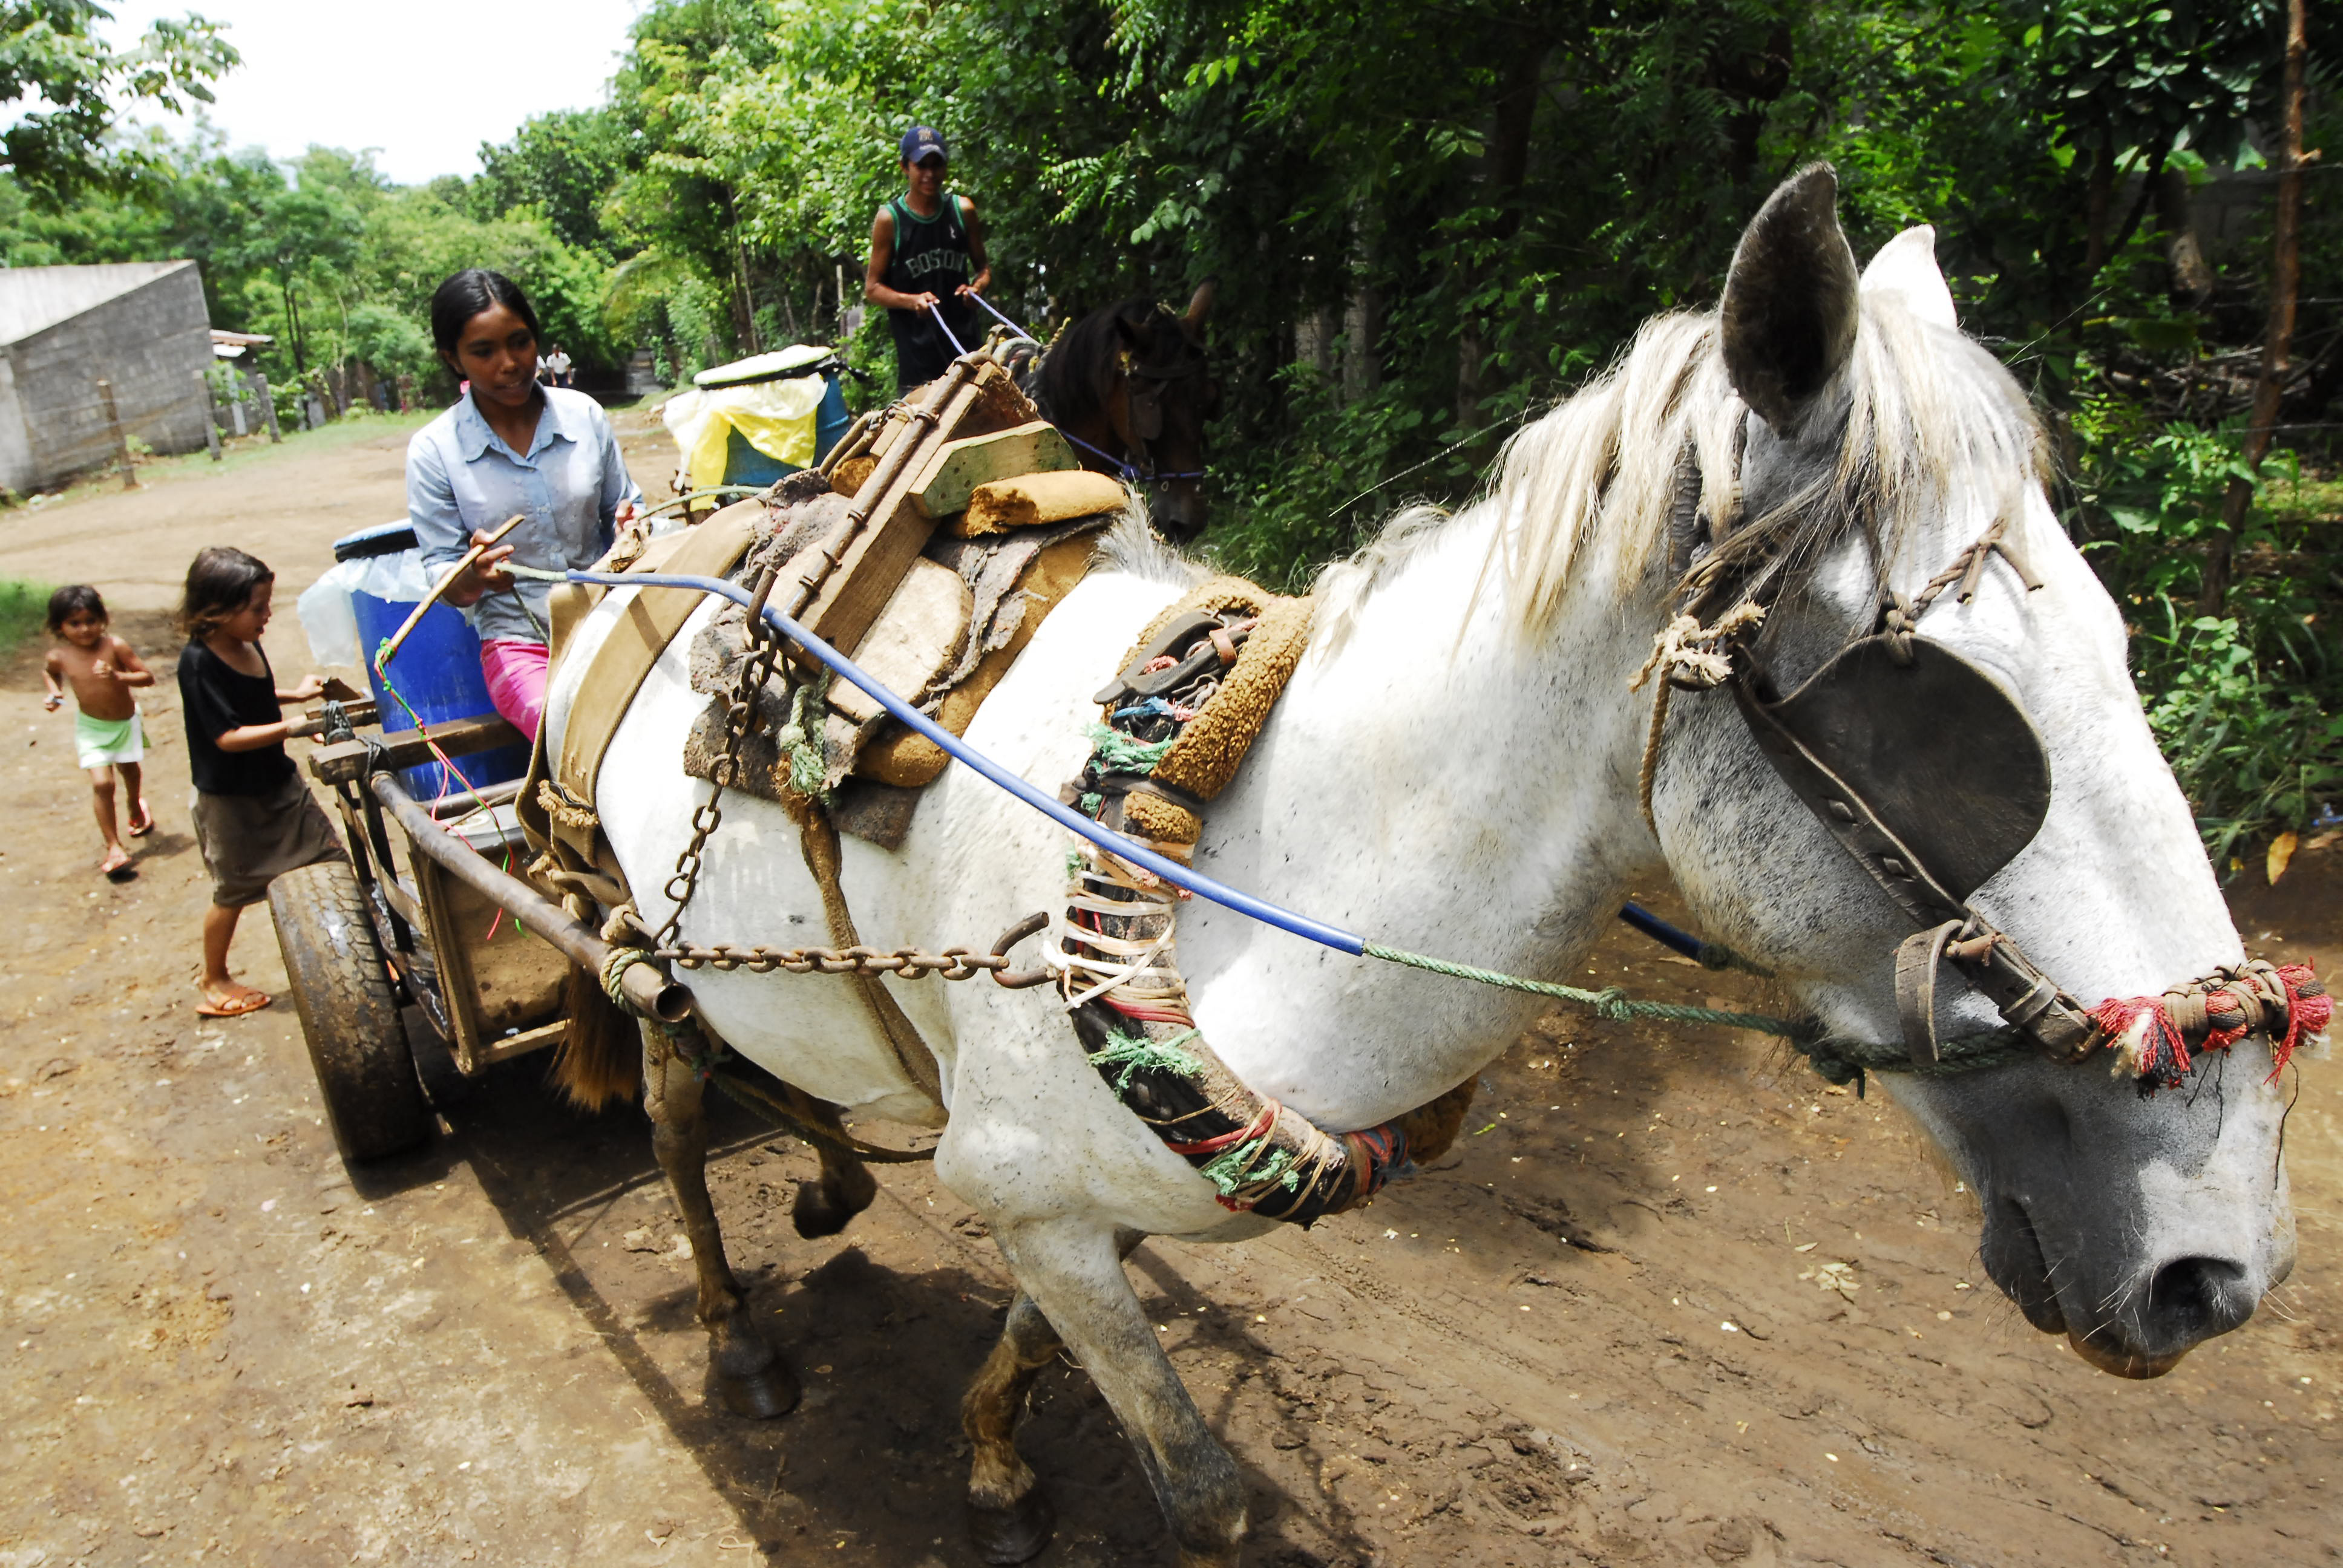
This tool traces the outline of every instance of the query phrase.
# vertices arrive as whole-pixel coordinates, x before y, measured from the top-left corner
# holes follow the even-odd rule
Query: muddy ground
[[[8,912],[0,1032],[0,1568],[75,1563],[963,1563],[957,1394],[996,1332],[1011,1286],[980,1222],[918,1171],[884,1173],[879,1203],[835,1241],[796,1239],[785,1206],[811,1157],[729,1105],[719,1111],[717,1198],[759,1318],[805,1374],[805,1405],[782,1422],[746,1425],[709,1409],[685,1262],[638,1113],[586,1118],[552,1102],[537,1057],[466,1082],[425,1051],[446,1134],[418,1155],[350,1176],[334,1155],[289,1004],[222,1024],[192,1014],[204,877],[186,825],[185,762],[160,608],[197,544],[244,543],[302,587],[337,535],[398,514],[400,427],[283,447],[0,518],[0,575],[98,579],[166,680],[148,702],[160,828],[127,885],[104,882],[65,720],[39,711],[36,648],[0,666],[0,903]],[[2343,1101],[2333,1060],[2306,1061],[2288,1140],[2302,1263],[2254,1322],[2151,1384],[2113,1381],[2029,1329],[1976,1268],[1975,1211],[1891,1105],[1832,1091],[1747,1037],[1640,1030],[1557,1015],[1495,1062],[1460,1151],[1361,1212],[1235,1250],[1150,1241],[1131,1266],[1178,1366],[1245,1472],[1257,1526],[1250,1563],[1302,1565],[2327,1563],[2343,1556],[2337,1386],[2343,1379]],[[1161,1519],[1112,1419],[1075,1368],[1044,1374],[1023,1437],[1061,1520],[1046,1565],[1170,1563]],[[2275,890],[2241,883],[2234,903],[2256,953],[2343,961],[2343,849],[2305,853]],[[1592,961],[1603,978],[1663,998],[1741,995],[1622,931]],[[238,968],[264,988],[284,980],[263,906],[238,935]],[[300,670],[307,652],[288,616],[269,638],[280,670]],[[669,459],[625,419],[649,490]]]

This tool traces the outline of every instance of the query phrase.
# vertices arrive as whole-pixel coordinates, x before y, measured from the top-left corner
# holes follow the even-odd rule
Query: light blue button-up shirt
[[[628,475],[607,417],[590,396],[567,388],[543,388],[546,403],[527,455],[518,454],[491,429],[468,395],[411,437],[407,458],[407,500],[424,565],[435,577],[469,548],[473,532],[491,530],[518,512],[526,519],[506,538],[518,564],[557,570],[587,567],[610,548],[619,505],[642,498]],[[548,582],[517,579],[517,593],[487,594],[464,613],[481,639],[545,640]]]

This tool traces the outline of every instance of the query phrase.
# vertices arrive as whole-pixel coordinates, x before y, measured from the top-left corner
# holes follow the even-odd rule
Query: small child
[[[153,686],[155,678],[126,642],[110,632],[108,612],[97,589],[85,584],[57,588],[47,606],[46,627],[56,642],[45,659],[45,709],[57,711],[69,686],[76,705],[75,729],[79,766],[88,772],[93,789],[95,812],[106,849],[98,869],[112,879],[126,879],[136,875],[116,828],[115,774],[119,773],[130,804],[129,837],[139,838],[152,830],[155,822],[142,791],[142,766],[145,743],[141,716],[131,689]]]
[[[280,706],[319,696],[325,682],[313,674],[291,690],[279,689],[258,641],[272,615],[274,573],[252,555],[226,547],[200,551],[188,570],[178,622],[189,639],[176,667],[195,789],[190,811],[215,892],[203,926],[204,970],[199,1015],[231,1018],[267,1006],[273,998],[232,979],[226,962],[242,907],[265,900],[270,880],[300,867],[347,857],[330,822],[284,749],[292,725],[281,716]]]

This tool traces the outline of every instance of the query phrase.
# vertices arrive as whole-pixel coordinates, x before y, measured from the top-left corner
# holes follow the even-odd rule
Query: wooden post
[[[109,379],[99,378],[96,384],[110,429],[118,450],[125,489],[138,488],[134,459],[126,433],[121,425],[116,398]]]
[[[212,386],[206,372],[197,370],[195,374],[204,401],[206,416],[206,431],[208,454],[212,461],[220,462],[223,458],[216,405]]]
[[[2248,467],[2257,470],[2269,450],[2280,411],[2299,294],[2299,239],[2306,85],[2307,35],[2305,0],[2289,0],[2281,106],[2283,119],[2273,236],[2273,266],[2271,307],[2243,453]],[[2235,538],[2249,510],[2256,484],[2244,478],[2231,478],[2225,495],[2219,528],[2209,535],[2197,605],[2200,615],[2221,616],[2232,574]]]
[[[272,445],[281,443],[281,435],[271,390],[265,372],[255,370],[254,378],[257,384],[257,392]]]

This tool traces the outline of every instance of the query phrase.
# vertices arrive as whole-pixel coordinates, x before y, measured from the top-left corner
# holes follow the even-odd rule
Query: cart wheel
[[[279,945],[333,1134],[346,1163],[373,1160],[417,1146],[430,1136],[434,1121],[422,1091],[388,973],[353,869],[337,859],[304,867],[277,879],[269,887],[269,901]]]

